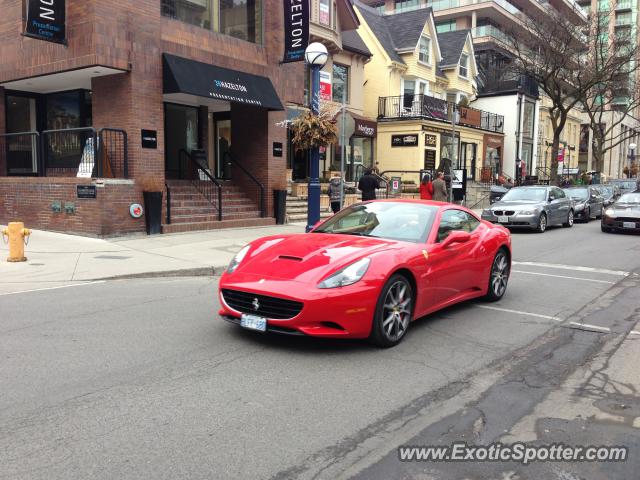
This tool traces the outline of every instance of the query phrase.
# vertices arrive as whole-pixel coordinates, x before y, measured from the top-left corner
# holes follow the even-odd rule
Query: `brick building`
[[[286,188],[287,130],[277,123],[286,119],[286,107],[304,104],[304,63],[281,64],[284,42],[281,0],[250,0],[246,2],[223,0],[66,1],[66,45],[24,36],[28,2],[21,0],[0,0],[0,149],[0,224],[19,218],[31,227],[99,236],[145,231],[144,218],[134,219],[129,210],[130,204],[143,203],[142,189],[164,190],[163,227],[164,232],[273,223],[273,190]],[[167,225],[166,183],[171,193],[171,225]],[[97,198],[81,198],[77,185],[90,187],[83,191]]]

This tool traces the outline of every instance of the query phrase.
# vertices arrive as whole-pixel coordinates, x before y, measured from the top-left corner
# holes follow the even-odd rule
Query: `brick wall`
[[[131,203],[143,203],[141,192],[132,181],[113,181],[106,180],[104,186],[97,186],[97,199],[77,199],[76,185],[92,185],[91,179],[33,178],[6,177],[0,179],[0,224],[6,224],[11,221],[23,221],[28,228],[33,228],[92,236],[107,236],[145,231],[144,217],[140,219],[133,219],[128,212]],[[64,205],[69,202],[74,203],[77,211],[73,214],[64,213]],[[63,208],[61,213],[53,213],[51,206],[53,202],[60,202]]]
[[[6,131],[5,104],[5,92],[4,88],[0,87],[0,134],[5,133]],[[0,177],[6,176],[6,163],[5,152],[0,152]],[[0,145],[4,145],[4,142],[0,142]]]

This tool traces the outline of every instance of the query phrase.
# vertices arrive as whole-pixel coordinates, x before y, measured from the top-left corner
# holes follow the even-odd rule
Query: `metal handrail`
[[[166,224],[169,225],[171,224],[171,190],[168,184],[166,183],[165,182],[165,187],[167,192],[166,199]]]
[[[214,184],[217,189],[217,202],[218,220],[222,221],[222,185],[198,162],[193,159],[190,153],[183,149],[178,152],[181,160],[184,156],[196,167],[198,171],[204,174],[212,184]],[[191,181],[195,188],[214,206],[213,198],[204,191],[198,183],[200,180],[200,174],[198,174],[198,181],[190,178]],[[180,166],[182,166],[182,162],[180,160]]]
[[[226,162],[227,158],[228,159],[250,178],[260,189],[261,197],[260,196],[261,215],[262,219],[266,217],[265,192],[265,188],[263,184],[252,174],[243,166],[234,159],[230,152],[226,152],[224,156]]]
[[[40,133],[36,131],[30,131],[26,132],[6,133],[0,133],[0,138],[4,138],[26,136],[30,136],[35,138],[35,151],[37,166],[37,170],[36,175],[44,175],[43,171],[44,167],[44,162],[42,153],[41,148],[42,150],[40,135]],[[9,146],[7,143],[6,147],[6,151],[1,154],[7,156],[8,154]],[[9,168],[7,163],[6,168]],[[32,147],[33,150],[33,144]]]
[[[49,134],[66,133],[84,133],[86,132],[91,133],[93,140],[92,145],[94,164],[98,178],[103,178],[102,166],[102,162],[98,160],[98,147],[97,149],[98,137],[97,130],[93,127],[80,127],[78,128],[45,130],[41,132],[41,139],[42,147],[41,147],[43,158],[43,162],[47,162],[49,153],[48,149],[45,156],[45,140]],[[46,169],[47,165],[43,165],[43,175],[47,175]],[[83,150],[86,146],[81,146]]]

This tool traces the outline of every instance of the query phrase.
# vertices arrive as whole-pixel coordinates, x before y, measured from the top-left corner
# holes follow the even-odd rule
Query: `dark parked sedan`
[[[604,198],[604,206],[607,207],[613,204],[620,196],[620,190],[618,186],[614,184],[607,184],[603,185],[597,185],[596,187],[600,192]]]
[[[601,228],[603,232],[626,231],[640,233],[640,193],[626,193],[621,196],[617,202],[607,209],[606,209],[602,218]]]
[[[564,191],[569,198],[574,201],[574,216],[576,220],[581,220],[588,223],[593,218],[601,218],[604,208],[604,198],[596,187],[590,186],[578,186],[576,187],[565,188]]]

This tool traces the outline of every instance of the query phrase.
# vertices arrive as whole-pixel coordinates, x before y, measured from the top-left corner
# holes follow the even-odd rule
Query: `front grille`
[[[285,299],[233,290],[226,289],[222,289],[222,295],[225,302],[230,307],[238,312],[256,315],[272,319],[289,319],[294,317],[299,314],[303,307],[303,303]],[[256,302],[259,308],[255,309],[256,304]]]
[[[516,212],[512,210],[494,210],[494,212],[493,212],[495,216],[511,216],[515,215]]]
[[[640,221],[640,219],[631,217],[617,217],[614,219],[620,222],[632,222],[636,223]]]

